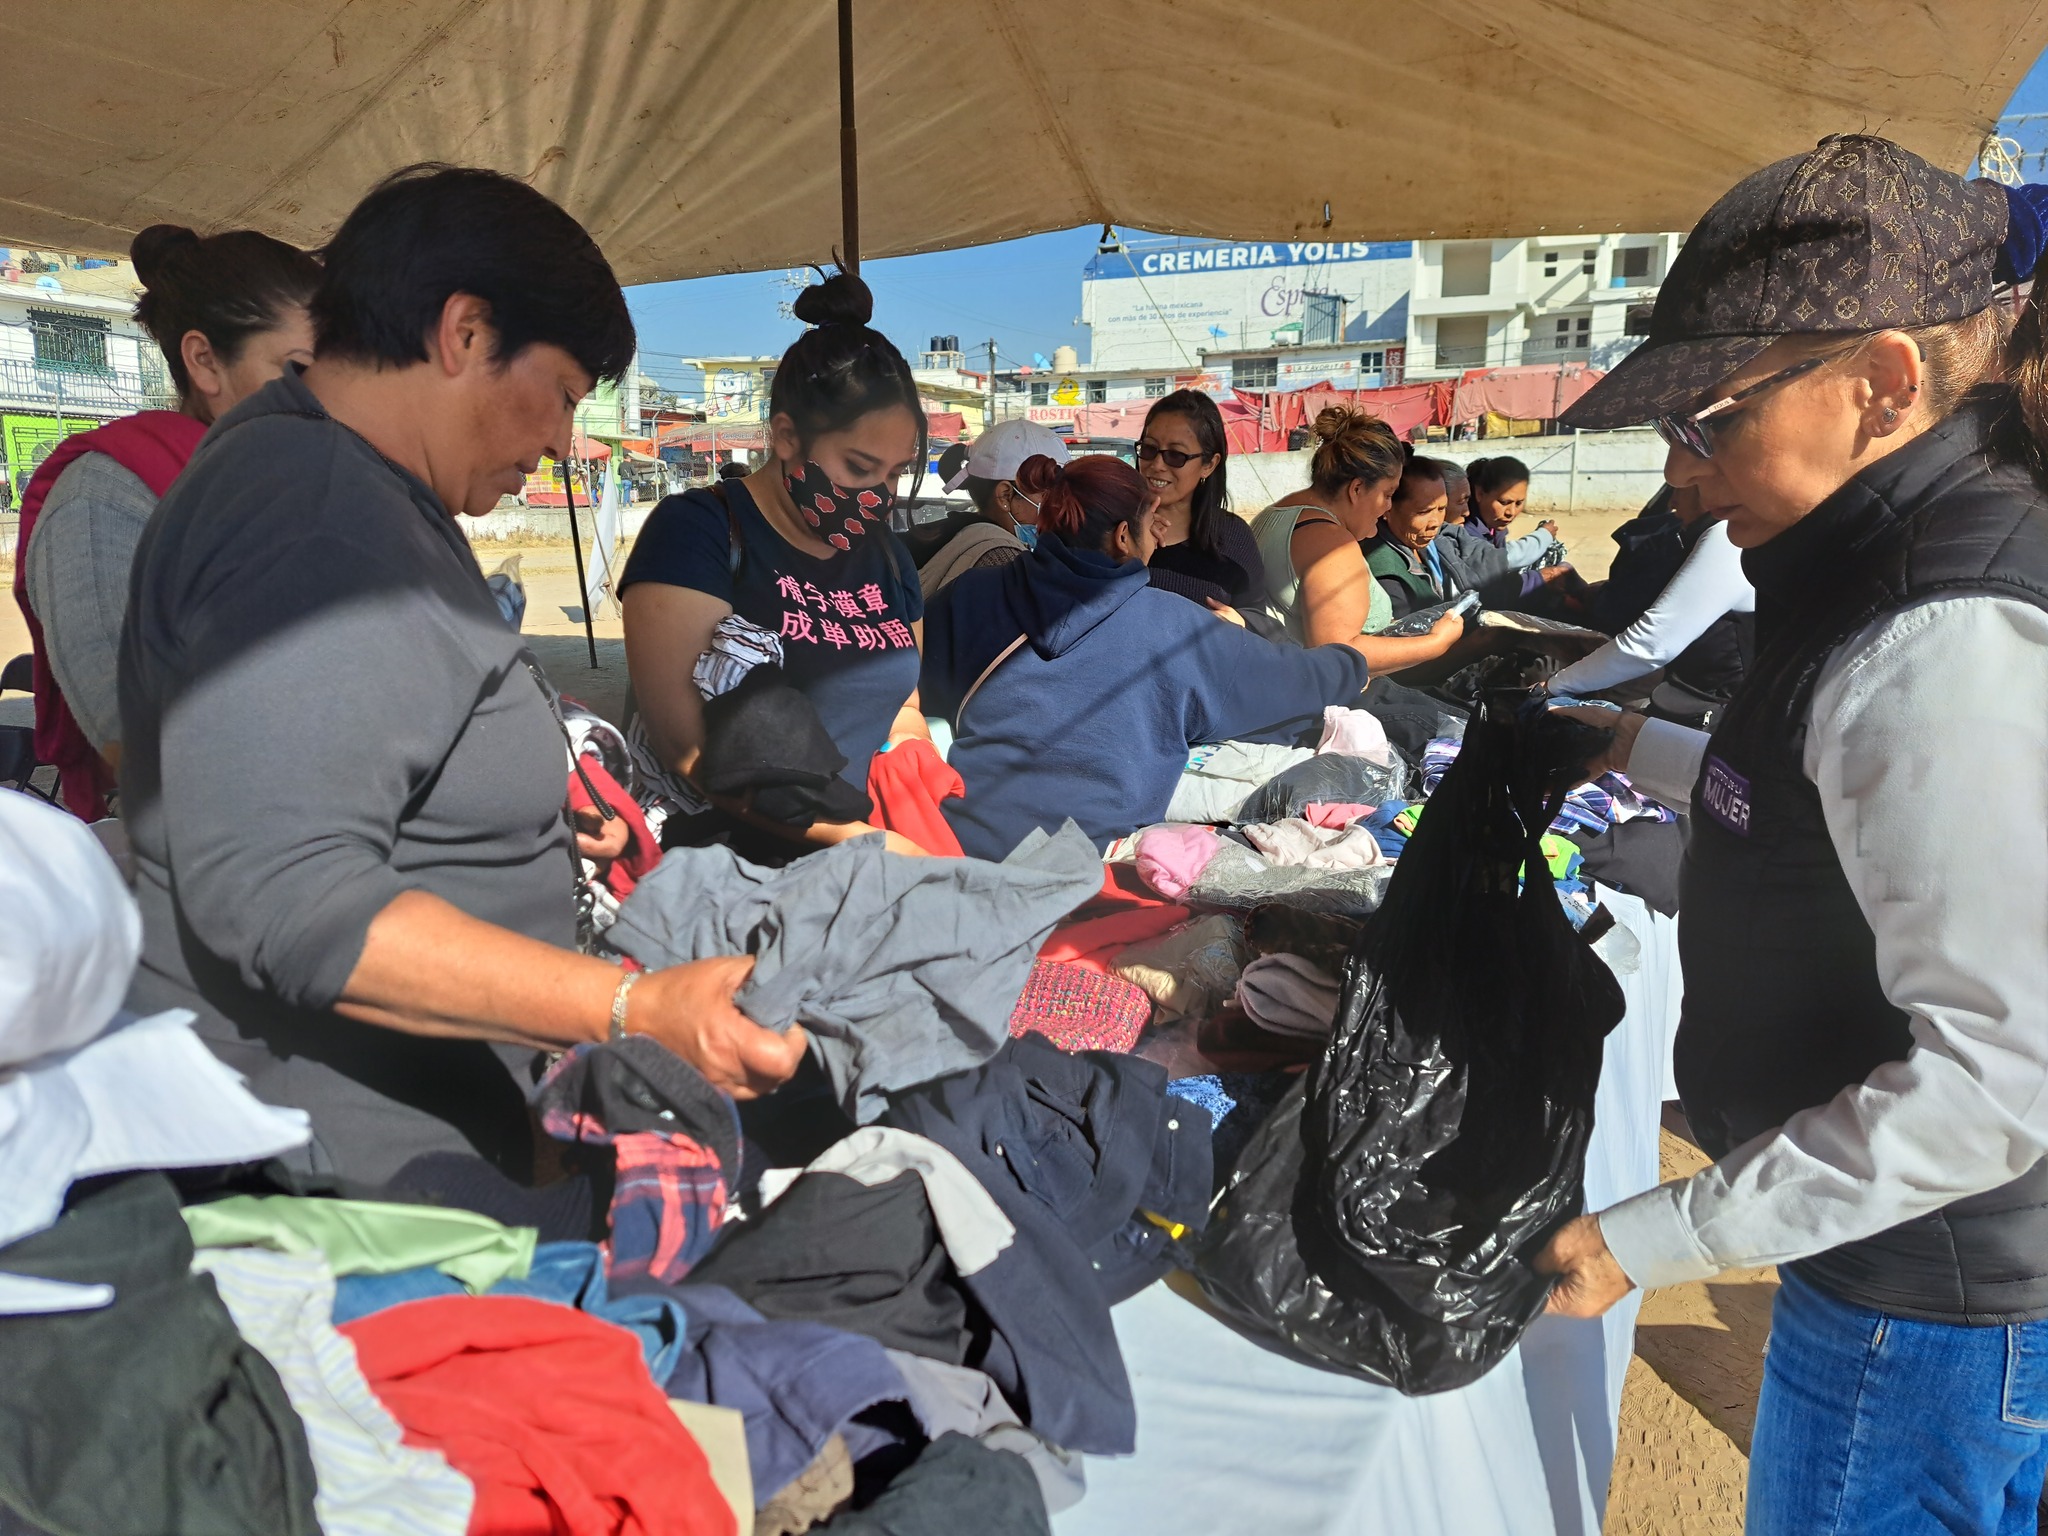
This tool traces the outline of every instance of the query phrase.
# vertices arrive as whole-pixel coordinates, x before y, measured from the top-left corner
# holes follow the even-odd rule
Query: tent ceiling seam
[[[990,15],[990,26],[1012,57],[1033,102],[1045,134],[1057,147],[1058,155],[1078,181],[1096,219],[1108,223],[1113,216],[1085,161],[1067,132],[1043,74],[1021,40],[1021,30],[1014,11],[1013,0],[983,0]]]

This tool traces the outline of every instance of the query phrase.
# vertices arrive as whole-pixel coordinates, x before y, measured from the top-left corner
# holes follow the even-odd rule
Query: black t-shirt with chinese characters
[[[730,603],[735,613],[781,637],[786,675],[812,702],[847,763],[844,777],[864,789],[870,758],[885,744],[893,719],[917,685],[920,663],[912,625],[923,618],[923,601],[914,565],[895,534],[882,522],[869,523],[847,551],[822,559],[791,546],[763,517],[742,480],[721,485],[726,504],[705,487],[665,499],[653,510],[635,542],[620,583],[621,590],[644,580],[692,589]],[[736,525],[742,552],[737,571],[732,567],[731,530]]]

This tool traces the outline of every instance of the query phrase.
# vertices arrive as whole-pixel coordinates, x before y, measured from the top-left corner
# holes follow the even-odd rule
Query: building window
[[[1596,274],[1597,250],[1593,249],[1582,250],[1581,263],[1581,275],[1591,276]]]
[[[1558,250],[1553,249],[1543,252],[1543,261],[1544,265],[1543,274],[1545,278],[1555,278],[1558,274],[1559,262],[1561,254]]]
[[[1088,404],[1096,404],[1105,403],[1107,399],[1107,381],[1103,379],[1091,379],[1086,382],[1086,399]]]
[[[1167,380],[1162,377],[1146,378],[1143,382],[1143,397],[1150,399],[1162,398],[1167,392]]]
[[[1653,247],[1639,246],[1620,249],[1615,254],[1615,275],[1623,279],[1627,286],[1643,286],[1653,281],[1652,267]]]
[[[107,341],[109,322],[103,319],[60,311],[30,309],[28,313],[35,364],[40,368],[82,373],[104,374],[108,372]]]
[[[1385,370],[1385,352],[1380,350],[1362,352],[1360,360],[1361,373],[1367,375],[1382,374]]]
[[[1558,317],[1554,323],[1553,348],[1559,352],[1588,350],[1590,343],[1590,315]]]
[[[1239,358],[1232,364],[1232,387],[1240,389],[1271,389],[1276,387],[1278,382],[1277,356],[1254,358]]]
[[[1032,381],[1029,385],[1029,403],[1033,406],[1047,406],[1050,402],[1050,381]]]
[[[1487,364],[1488,323],[1486,315],[1442,317],[1437,322],[1437,345],[1436,366],[1444,369],[1481,367]]]
[[[1489,293],[1492,258],[1491,242],[1445,243],[1442,254],[1442,297],[1484,296]]]

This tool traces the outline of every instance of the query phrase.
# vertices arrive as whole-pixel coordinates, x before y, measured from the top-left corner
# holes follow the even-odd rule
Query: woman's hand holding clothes
[[[766,1094],[791,1078],[809,1042],[806,1031],[794,1024],[785,1034],[762,1027],[741,1013],[732,999],[756,963],[751,955],[710,958],[644,973],[628,995],[626,1026],[628,1033],[650,1035],[697,1068],[712,1085],[743,1100]]]
[[[1585,773],[1589,781],[1607,772],[1625,773],[1632,756],[1634,745],[1648,719],[1646,715],[1631,711],[1623,711],[1612,705],[1592,704],[1564,704],[1552,706],[1552,712],[1591,726],[1613,731],[1613,738],[1606,751],[1586,764]]]

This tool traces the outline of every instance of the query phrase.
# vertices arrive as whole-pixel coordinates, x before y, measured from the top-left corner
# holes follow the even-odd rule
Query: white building
[[[144,408],[175,408],[176,400],[160,350],[131,314],[140,288],[130,264],[0,247],[0,457],[13,504],[34,469],[62,436]]]
[[[1091,361],[1082,365],[1061,351],[1049,369],[1007,377],[1027,415],[1050,422],[1071,419],[1074,407],[1156,397],[1183,386],[1209,390],[1297,388],[1319,383],[1354,389],[1459,377],[1466,369],[1569,362],[1609,367],[1636,344],[1628,317],[1643,319],[1682,236],[1655,234],[1378,243],[1307,242],[1119,241],[1089,262],[1082,277],[1082,318],[1092,326]]]

